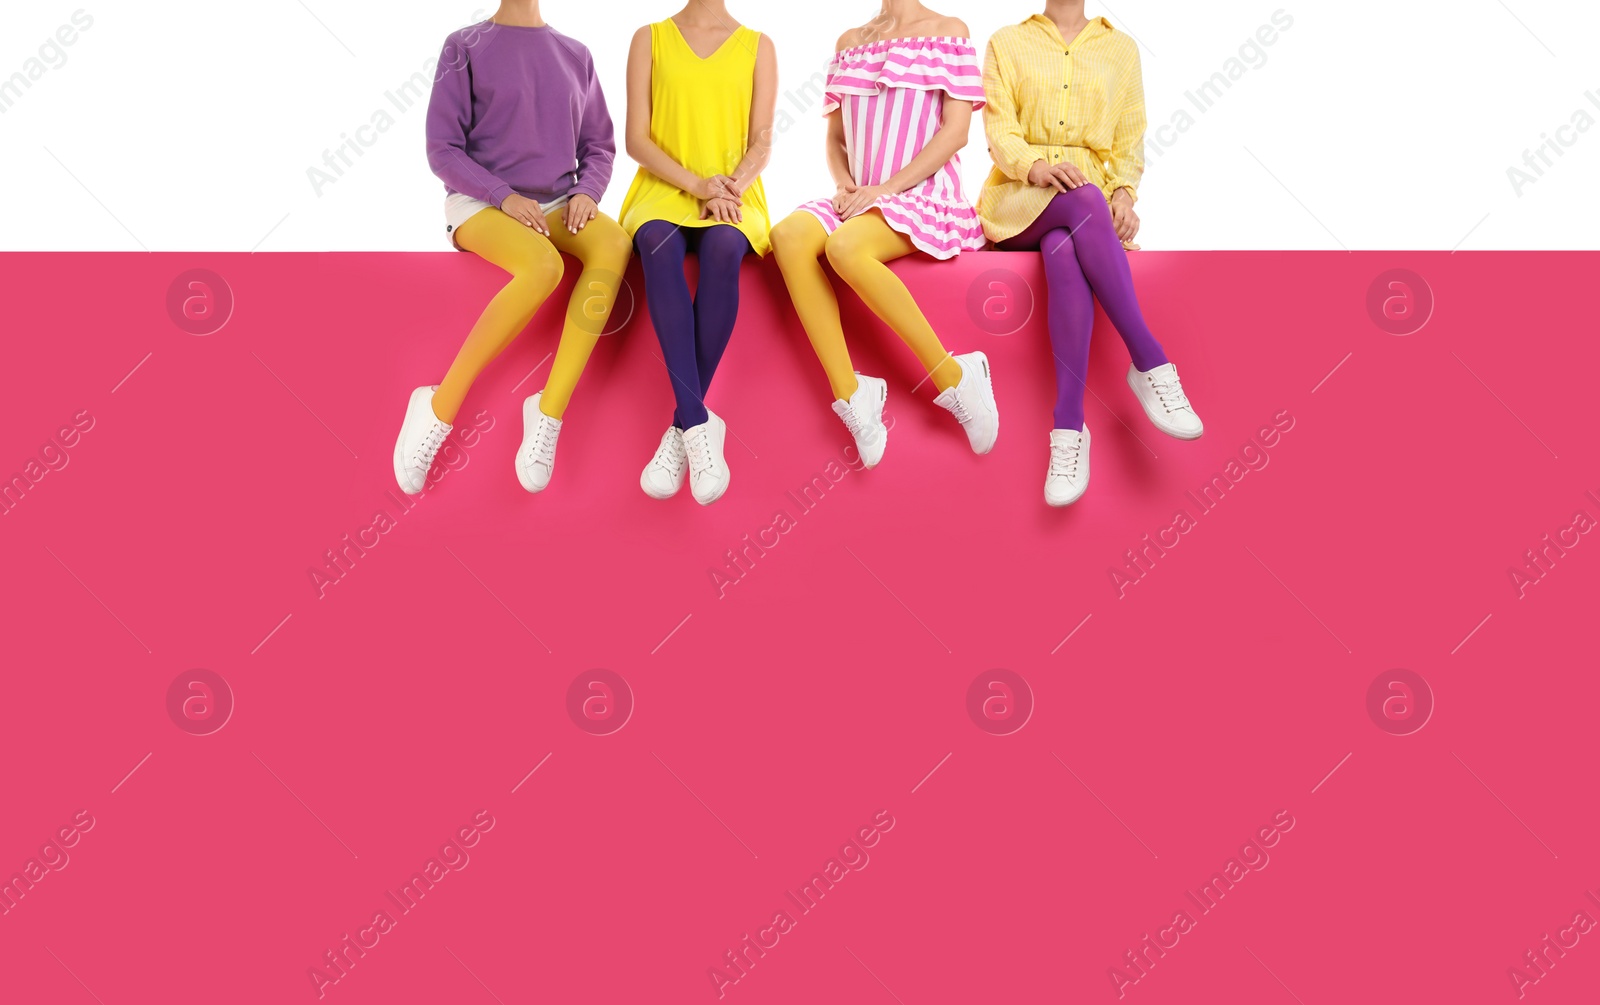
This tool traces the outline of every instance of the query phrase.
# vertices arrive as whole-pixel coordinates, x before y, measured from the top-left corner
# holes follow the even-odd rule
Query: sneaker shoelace
[[[838,414],[850,433],[855,437],[859,439],[865,427],[860,415],[853,406],[845,409]]]
[[[675,437],[670,434],[664,437],[653,460],[654,465],[664,470],[675,480],[681,476],[686,459],[685,451],[673,449]],[[675,445],[681,446],[681,442]]]
[[[958,392],[952,395],[951,403],[946,407],[960,424],[965,425],[970,422],[972,417],[966,403]]]
[[[412,456],[412,465],[426,473],[431,467],[434,459],[450,430],[444,423],[435,421],[418,445]]]
[[[691,436],[687,435],[683,438],[688,461],[691,472],[708,470],[712,467],[713,461],[709,435],[704,430]]]
[[[537,436],[535,440],[531,459],[534,464],[541,464],[547,467],[553,467],[553,461],[557,445],[559,429],[554,422],[545,419],[541,419]]]
[[[1049,472],[1051,477],[1074,477],[1078,469],[1082,451],[1082,437],[1070,445],[1053,443],[1052,446]]]
[[[1170,412],[1191,408],[1175,371],[1168,376],[1161,378],[1151,378],[1151,383],[1159,398],[1165,411]]]

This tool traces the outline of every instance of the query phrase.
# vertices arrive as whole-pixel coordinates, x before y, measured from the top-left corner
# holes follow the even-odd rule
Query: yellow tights
[[[948,353],[908,290],[885,264],[918,251],[908,237],[890,228],[878,211],[873,210],[844,222],[831,236],[815,216],[797,210],[771,230],[772,246],[793,302],[836,398],[848,400],[858,386],[844,337],[838,301],[819,261],[824,254],[836,272],[860,297],[865,304],[913,350],[939,392],[959,384],[962,369]]]
[[[562,280],[564,269],[562,251],[580,260],[584,268],[572,295],[555,359],[541,399],[541,411],[554,418],[561,418],[584,368],[607,322],[633,249],[626,232],[613,219],[600,213],[575,235],[566,230],[564,208],[548,215],[551,236],[547,238],[495,208],[486,208],[475,215],[456,230],[456,243],[510,273],[513,279],[490,301],[465,341],[434,396],[433,409],[438,418],[452,423],[474,379],[518,336]]]

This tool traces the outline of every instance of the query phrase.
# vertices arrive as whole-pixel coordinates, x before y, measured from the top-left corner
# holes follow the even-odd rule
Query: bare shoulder
[[[842,51],[864,43],[865,32],[864,28],[852,28],[843,33],[836,42],[835,47],[836,51]]]
[[[970,31],[966,23],[958,18],[940,16],[933,24],[927,34],[938,37],[947,37],[970,38]]]

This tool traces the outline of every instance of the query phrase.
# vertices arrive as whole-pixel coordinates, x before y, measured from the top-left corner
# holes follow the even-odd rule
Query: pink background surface
[[[893,434],[881,468],[847,474],[804,514],[789,496],[846,454],[847,437],[771,263],[747,263],[741,324],[708,401],[729,422],[732,489],[715,507],[644,498],[636,480],[671,413],[669,388],[643,308],[597,352],[567,418],[553,487],[529,497],[513,477],[522,397],[541,386],[565,296],[478,383],[465,409],[494,419],[460,466],[399,517],[389,458],[408,390],[437,380],[500,274],[468,255],[4,255],[0,474],[10,477],[80,412],[95,424],[0,520],[6,686],[0,877],[18,873],[82,809],[96,824],[0,921],[6,1001],[314,1002],[308,970],[387,907],[397,922],[325,995],[341,1002],[716,1001],[708,970],[786,907],[797,922],[725,995],[747,1003],[1116,1001],[1108,969],[1187,908],[1197,923],[1125,995],[1148,1003],[1515,1001],[1508,970],[1583,911],[1600,920],[1600,817],[1594,807],[1594,609],[1600,545],[1572,546],[1520,600],[1507,569],[1582,512],[1600,519],[1600,460],[1586,380],[1600,362],[1587,289],[1600,257],[1576,254],[1138,253],[1133,264],[1148,315],[1207,422],[1203,440],[1181,444],[1152,430],[1122,381],[1127,354],[1101,319],[1090,372],[1093,484],[1080,505],[1053,512],[1040,499],[1053,385],[1041,316],[1005,337],[983,332],[966,311],[967,290],[986,269],[1013,270],[1013,294],[1044,292],[1033,256],[988,254],[900,266],[954,349],[989,353],[1003,419],[996,452],[975,458],[900,345],[846,297],[857,367],[889,378]],[[178,329],[164,303],[175,276],[195,267],[222,275],[237,302],[226,326],[203,338]],[[1392,267],[1420,274],[1437,303],[1420,332],[1388,335],[1367,312],[1368,287]],[[1368,685],[1399,667],[1422,675],[1435,705],[1421,731],[1393,736],[1367,714]],[[192,736],[167,715],[168,685],[198,667],[222,676],[235,704],[220,731]],[[568,717],[568,687],[597,667],[621,675],[635,704],[620,731],[592,736]],[[998,667],[1021,675],[1034,705],[1021,730],[994,736],[968,718],[968,685]],[[446,880],[404,916],[386,899],[482,810],[496,821]],[[1600,932],[1582,937],[1526,994],[1544,1002],[1591,1001],[1600,983]],[[808,915],[786,900],[882,810],[896,824]],[[1208,915],[1187,899],[1282,810],[1296,823]],[[1295,423],[1213,511],[1189,498],[1281,412]],[[1108,572],[1182,508],[1196,525],[1120,598]],[[320,597],[307,572],[382,510],[396,523]],[[720,598],[710,573],[782,509],[796,525]]]

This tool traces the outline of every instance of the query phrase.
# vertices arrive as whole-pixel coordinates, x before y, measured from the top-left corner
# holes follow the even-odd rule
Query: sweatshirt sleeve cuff
[[[569,197],[580,195],[588,196],[598,205],[603,195],[604,190],[603,186],[584,180],[575,185],[569,192]]]
[[[496,207],[501,206],[507,197],[514,193],[512,188],[508,185],[502,183],[491,189],[488,194],[486,201]]]

